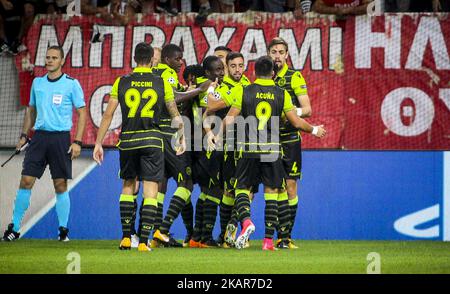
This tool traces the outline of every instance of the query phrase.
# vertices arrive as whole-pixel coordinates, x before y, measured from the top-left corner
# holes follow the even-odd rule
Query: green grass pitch
[[[379,252],[381,259],[381,273],[450,273],[450,242],[420,241],[399,242],[393,241],[295,241],[300,248],[296,250],[281,250],[273,252],[261,251],[261,241],[251,241],[251,247],[243,250],[229,249],[167,248],[159,248],[147,253],[138,253],[136,249],[129,251],[118,251],[119,241],[107,241],[73,240],[65,244],[51,240],[38,240],[22,239],[12,243],[0,242],[0,273],[54,273],[63,274],[71,261],[66,259],[70,252],[77,252],[80,256],[80,265],[81,273],[141,273],[180,274],[203,273],[226,274],[321,273],[366,273],[368,264],[367,255],[371,252]]]

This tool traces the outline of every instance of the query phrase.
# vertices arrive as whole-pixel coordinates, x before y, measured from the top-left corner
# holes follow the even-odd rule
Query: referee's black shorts
[[[40,178],[44,172],[48,163],[52,179],[72,179],[72,164],[71,155],[68,151],[71,144],[70,132],[58,132],[36,131],[32,138],[29,146],[26,152],[23,164],[22,175]]]

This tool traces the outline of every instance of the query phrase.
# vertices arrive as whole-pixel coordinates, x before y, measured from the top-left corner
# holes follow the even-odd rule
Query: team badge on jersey
[[[175,79],[173,77],[169,77],[168,80],[168,81],[170,84],[174,84],[175,83]]]
[[[221,97],[220,93],[216,92],[215,91],[214,96],[215,100],[220,100],[221,98]]]
[[[282,78],[279,79],[277,83],[278,85],[278,86],[282,87],[285,86],[286,82],[286,79],[282,77]]]

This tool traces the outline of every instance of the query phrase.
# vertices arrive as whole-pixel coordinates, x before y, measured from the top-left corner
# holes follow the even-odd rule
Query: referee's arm
[[[83,107],[77,108],[76,111],[78,116],[77,129],[75,139],[75,141],[82,141],[83,134],[85,129],[87,116],[86,108],[84,105]],[[73,142],[69,150],[70,152],[71,150],[71,158],[72,160],[76,158],[80,155],[81,151],[81,146]]]
[[[30,130],[34,124],[36,119],[36,108],[33,106],[28,106],[25,113],[22,131],[22,134],[24,134],[28,136],[28,134]],[[16,146],[16,150],[18,150],[26,143],[27,139],[26,137],[21,136]]]

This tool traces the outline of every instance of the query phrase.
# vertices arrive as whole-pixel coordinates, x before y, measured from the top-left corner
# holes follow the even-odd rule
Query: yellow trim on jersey
[[[243,93],[243,89],[244,89],[242,85],[238,85],[231,90],[231,95],[233,98],[233,103],[231,106],[236,108],[240,110],[242,109],[242,103]]]
[[[146,148],[151,148],[149,147],[161,149],[163,150],[163,147],[162,146],[152,145],[146,145],[130,148],[122,148],[119,146],[117,145],[121,142],[119,140],[119,143],[115,146],[120,150],[134,150]]]
[[[170,83],[163,79],[164,87],[164,100],[166,103],[174,101],[174,92],[172,87]]]
[[[263,86],[275,86],[275,82],[271,79],[263,79],[259,78],[255,80],[254,83],[255,84]]]
[[[244,75],[242,75],[240,82],[243,86],[246,86],[251,84],[251,81]]]
[[[289,94],[287,90],[284,90],[284,97],[283,112],[286,113],[295,109],[295,107],[292,102],[292,98],[290,94]]]
[[[291,87],[294,92],[296,96],[307,95],[307,89],[306,82],[302,75],[300,71],[295,71],[291,79]],[[284,78],[288,70],[288,66],[289,65],[285,64],[282,68],[277,74],[276,78]]]
[[[115,99],[119,98],[118,97],[118,85],[120,81],[120,78],[122,77],[118,77],[115,81],[111,90],[110,94],[110,98]]]
[[[147,67],[136,67],[135,69],[134,67],[133,73],[151,73],[151,68]]]
[[[304,78],[299,71],[296,71],[292,77],[291,82],[291,86],[296,96],[308,95],[307,90],[306,82]]]
[[[284,141],[281,141],[281,144],[284,144],[296,142],[300,142],[300,138],[296,138],[296,139]]]
[[[142,138],[130,139],[124,140],[120,140],[120,142],[134,142],[139,141],[152,139],[159,140],[162,142],[163,140],[161,138],[153,137],[144,137]]]
[[[122,134],[133,134],[142,133],[151,132],[155,132],[165,135],[173,135],[173,133],[164,132],[160,130],[153,129],[151,130],[146,130],[130,131],[122,132]],[[160,127],[163,126],[167,126],[165,125],[159,125]]]
[[[153,66],[152,70],[156,69],[160,70],[164,70],[163,71],[161,75],[161,78],[169,83],[173,88],[178,89],[179,82],[178,77],[178,75],[169,65],[161,63],[154,67]]]
[[[285,63],[281,69],[277,74],[277,77],[281,77],[280,78],[284,77],[286,73],[288,70],[288,65]]]

